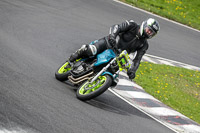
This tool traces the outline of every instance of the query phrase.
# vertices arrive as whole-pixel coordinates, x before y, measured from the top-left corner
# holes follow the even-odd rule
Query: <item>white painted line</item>
[[[132,98],[129,96],[131,95],[126,92],[127,91],[115,89],[113,88],[115,92],[116,92],[122,96],[126,98]]]
[[[152,63],[156,64],[158,63],[152,60],[152,59],[147,56],[143,56],[144,59]]]
[[[115,91],[121,95],[122,96],[128,98],[135,98],[146,99],[150,99],[158,102],[161,103],[160,101],[156,99],[152,96],[147,93],[135,91],[129,91],[114,89],[113,87],[114,91]]]
[[[145,99],[149,99],[154,100],[160,102],[160,101],[156,99],[152,96],[148,94],[143,92],[131,91],[125,91],[130,95],[129,98],[135,98]],[[130,96],[131,96],[132,97],[130,97]]]
[[[3,129],[2,129],[1,128],[0,133],[14,133],[7,130]],[[17,133],[17,132],[16,131],[16,133]]]
[[[200,68],[199,68],[192,66],[188,65],[188,66],[183,65],[185,66],[181,66],[181,67],[192,70],[199,70],[200,72]]]
[[[160,18],[170,22],[174,23],[178,25],[180,25],[184,27],[188,28],[195,31],[200,32],[199,30],[193,28],[188,26],[174,21],[163,17],[152,13],[142,9],[132,6],[123,2],[116,0],[112,0],[116,2],[127,6],[138,10],[146,13]]]
[[[35,131],[34,131],[30,129],[23,129],[19,127],[14,127],[16,128],[12,128],[8,130],[9,129],[2,128],[0,129],[0,133],[40,133]]]
[[[169,62],[176,63],[181,65],[190,66],[197,70],[200,70],[200,67],[195,66],[187,64],[180,62],[168,59],[156,56],[147,54],[143,55],[146,56],[147,56],[159,59],[164,60]]]
[[[192,69],[192,67],[188,66],[180,66],[187,69]]]
[[[111,89],[108,90],[110,91],[117,96],[132,106],[145,114],[156,121],[167,127],[176,133],[179,133],[179,131],[178,131],[173,128],[168,125],[170,124],[167,124],[159,120],[148,113],[144,111],[137,106],[132,103],[123,97],[121,96],[113,90]]]
[[[6,133],[2,130],[0,130],[0,133]]]
[[[28,133],[24,131],[14,131],[16,130],[12,131],[9,131],[5,129],[1,130],[0,129],[0,133]]]
[[[146,56],[158,59],[164,60],[170,62],[177,63],[183,65],[189,65],[181,62],[180,62],[168,59],[156,56],[148,54],[143,55]]]
[[[161,107],[151,107],[153,108],[142,107],[142,109],[143,109],[149,113],[154,115],[163,116],[180,116],[186,118],[187,118],[187,117],[176,111],[169,108]]]
[[[169,66],[176,66],[174,65],[173,64],[169,62],[164,60],[159,60],[159,59],[157,60],[161,62],[161,64],[171,65]]]
[[[118,85],[133,86],[134,84],[134,83],[128,80],[124,79],[119,79]]]
[[[200,133],[200,127],[195,125],[184,125],[180,126],[182,127],[187,131],[191,131],[191,133]]]

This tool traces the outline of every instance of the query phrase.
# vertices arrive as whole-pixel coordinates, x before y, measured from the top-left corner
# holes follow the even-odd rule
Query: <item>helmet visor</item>
[[[152,38],[156,33],[151,27],[147,26],[144,30],[146,34],[148,37],[148,38]]]

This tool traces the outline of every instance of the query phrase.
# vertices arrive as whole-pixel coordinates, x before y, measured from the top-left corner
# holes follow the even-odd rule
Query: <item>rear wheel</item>
[[[62,81],[68,80],[68,77],[70,73],[71,68],[69,62],[66,62],[60,66],[55,73],[55,76],[57,80]]]
[[[85,100],[89,100],[96,97],[100,95],[104,92],[110,87],[112,83],[112,79],[110,75],[102,75],[104,76],[100,76],[92,83],[91,83],[88,81],[87,81],[81,85],[77,91],[76,95],[78,99],[85,101]]]

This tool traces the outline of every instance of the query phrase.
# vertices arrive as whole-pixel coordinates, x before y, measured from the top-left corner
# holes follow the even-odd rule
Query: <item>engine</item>
[[[92,77],[94,72],[93,71],[92,67],[88,64],[84,63],[86,62],[81,61],[79,62],[76,63],[76,65],[75,63],[71,72],[71,75],[68,77],[71,82],[75,84],[78,84]]]

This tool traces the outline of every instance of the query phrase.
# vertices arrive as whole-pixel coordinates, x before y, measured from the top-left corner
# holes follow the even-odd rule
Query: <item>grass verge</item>
[[[200,30],[200,9],[199,11],[200,4],[200,0],[121,0],[121,1],[129,4],[143,9],[154,13],[159,15],[170,19],[184,24],[197,29]]]
[[[145,90],[147,92],[165,104],[169,106],[200,124],[200,72],[198,71],[189,70],[184,68],[175,67],[164,65],[148,63],[149,62],[141,62],[140,66],[136,73],[136,76],[135,81],[138,85],[142,86]]]

